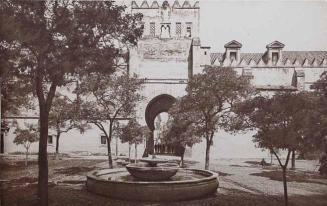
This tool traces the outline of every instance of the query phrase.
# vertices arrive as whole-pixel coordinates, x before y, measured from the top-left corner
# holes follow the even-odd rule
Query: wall
[[[72,130],[67,133],[63,133],[60,138],[59,153],[65,153],[80,152],[84,154],[107,154],[107,145],[101,145],[101,138],[102,132],[95,126],[91,125],[90,129],[86,130],[86,132],[82,134],[77,130]],[[13,143],[15,136],[15,128],[11,128],[9,132],[5,136],[5,153],[25,152],[25,148],[21,145],[17,145]],[[55,152],[56,140],[55,135],[56,135],[55,131],[49,130],[49,135],[53,135],[53,143],[48,145],[48,152],[50,153]],[[118,141],[118,154],[123,154],[128,155],[128,144],[124,144]],[[17,122],[19,127],[23,128],[25,127],[24,123],[29,123],[37,124],[37,120],[28,120],[18,119]],[[36,142],[31,145],[30,150],[31,153],[37,153],[38,149],[38,142]],[[144,149],[144,144],[140,144],[138,147],[138,156],[141,157],[143,153]],[[111,144],[111,149],[113,154],[115,154],[116,139],[113,137]],[[132,148],[132,155],[134,158],[134,145]],[[125,121],[121,123],[126,123]]]

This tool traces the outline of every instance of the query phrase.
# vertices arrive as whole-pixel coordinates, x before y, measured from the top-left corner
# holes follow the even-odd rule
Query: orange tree
[[[131,160],[131,155],[130,153],[131,149],[131,145],[134,144],[135,148],[135,163],[137,159],[137,145],[143,142],[144,138],[144,128],[133,118],[134,119],[130,119],[127,125],[122,128],[121,137],[122,142],[124,143],[128,143],[129,145],[129,160]]]
[[[237,75],[236,71],[231,68],[225,67],[206,67],[202,73],[193,76],[188,83],[186,90],[187,94],[183,97],[179,106],[180,108],[178,113],[185,114],[191,118],[192,124],[196,129],[192,129],[195,136],[204,138],[206,142],[205,161],[205,169],[209,169],[209,160],[210,148],[213,143],[215,133],[220,129],[225,130],[229,130],[234,118],[236,118],[232,110],[234,104],[247,98],[252,94],[253,90],[247,77],[243,76]]]
[[[1,28],[0,33],[1,38],[0,43],[1,50],[12,55],[7,55],[5,59],[1,59],[1,66],[11,67],[5,71],[14,71],[16,77],[23,79],[31,84],[33,94],[37,97],[39,110],[40,130],[39,153],[38,162],[39,166],[38,181],[38,195],[40,199],[39,205],[48,205],[48,170],[47,149],[48,127],[49,114],[57,87],[63,87],[73,79],[93,73],[113,73],[118,65],[117,57],[121,57],[122,46],[135,45],[137,40],[142,35],[142,28],[138,23],[141,19],[142,15],[129,15],[125,13],[125,7],[115,5],[113,1],[25,1],[3,0],[0,5]]]
[[[271,97],[258,96],[254,98],[241,103],[236,106],[233,110],[241,117],[236,127],[242,130],[249,129],[253,129],[257,132],[253,136],[253,141],[261,148],[268,149],[277,159],[282,171],[285,205],[287,206],[288,204],[287,179],[286,178],[287,168],[292,151],[300,151],[304,149],[308,149],[310,145],[306,144],[312,140],[312,136],[307,133],[308,121],[305,121],[316,115],[315,114],[316,101],[312,94],[303,92],[299,93],[284,92],[280,92]],[[281,154],[277,154],[277,150],[286,151],[286,157],[285,162],[282,161]]]
[[[316,115],[311,117],[312,118],[307,118],[307,122],[309,126],[307,128],[307,133],[314,138],[310,139],[309,145],[316,145],[318,150],[322,151],[323,153],[320,160],[321,165],[319,169],[320,174],[327,174],[327,118],[327,72],[324,72],[319,80],[313,84],[312,88],[314,89],[317,96],[318,103],[317,107],[317,111]]]
[[[315,145],[317,145],[321,147],[317,149],[323,150],[327,155],[327,72],[324,72],[319,80],[312,85],[312,88],[315,90],[315,94],[317,95],[317,114],[315,119],[308,120],[308,124],[310,120],[317,123],[312,126],[311,124],[311,127],[306,127],[309,129],[308,133],[310,133],[315,137],[316,137],[317,142],[315,142]]]
[[[28,128],[24,129],[18,127],[15,131],[16,136],[13,142],[17,145],[22,145],[25,149],[25,166],[28,166],[28,161],[29,149],[32,143],[36,142],[39,140],[37,130],[37,125],[29,124],[24,125]]]
[[[54,98],[52,106],[49,115],[49,127],[54,130],[55,130],[56,134],[56,145],[55,149],[56,155],[56,159],[58,159],[60,142],[60,138],[63,133],[66,133],[74,129],[78,129],[82,134],[86,129],[88,129],[87,125],[80,120],[79,105],[80,107],[78,100],[72,100],[68,97],[59,93],[57,93]]]
[[[169,118],[167,122],[167,128],[163,132],[163,137],[162,141],[166,144],[170,144],[179,147],[178,151],[181,158],[180,166],[183,167],[184,165],[184,155],[186,146],[192,147],[196,143],[201,142],[201,137],[197,136],[197,127],[196,120],[197,118],[196,113],[192,113],[189,111],[183,110],[183,97],[176,101],[172,107],[169,111]]]
[[[127,119],[133,117],[135,113],[136,105],[144,98],[139,92],[144,82],[135,75],[132,76],[122,71],[120,74],[116,73],[115,75],[90,75],[85,78],[79,89],[81,96],[82,105],[81,110],[81,117],[86,120],[86,122],[94,125],[103,133],[107,140],[107,145],[109,168],[113,168],[113,165],[111,149],[111,142],[114,134],[118,128],[114,124],[121,119]]]

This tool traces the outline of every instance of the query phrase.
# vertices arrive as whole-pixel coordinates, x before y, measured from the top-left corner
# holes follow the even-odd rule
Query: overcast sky
[[[200,35],[202,41],[202,45],[207,46],[211,46],[213,51],[224,51],[224,44],[233,39],[237,40],[243,44],[242,51],[249,52],[264,52],[267,44],[275,40],[278,40],[285,44],[285,50],[327,50],[327,1],[279,1],[273,0],[259,1],[249,0],[245,1],[225,0],[201,0]]]

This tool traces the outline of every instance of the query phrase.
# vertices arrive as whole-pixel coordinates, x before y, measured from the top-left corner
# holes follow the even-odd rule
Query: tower
[[[153,137],[155,116],[163,112],[167,112],[176,98],[184,95],[186,86],[190,73],[190,61],[192,61],[191,52],[192,39],[199,37],[199,13],[200,11],[199,2],[191,1],[186,1],[180,2],[177,0],[173,1],[131,1],[131,14],[142,13],[143,17],[142,23],[144,30],[143,35],[139,41],[137,47],[130,51],[129,72],[138,74],[140,78],[145,78],[145,83],[142,92],[146,99],[144,103],[140,105],[137,114],[140,120],[144,120],[150,129]],[[147,144],[153,152],[153,140],[147,143]]]

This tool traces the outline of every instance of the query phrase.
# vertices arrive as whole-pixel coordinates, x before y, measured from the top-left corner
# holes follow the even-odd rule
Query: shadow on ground
[[[207,206],[211,205],[228,206],[236,206],[240,205],[245,206],[253,206],[257,205],[272,206],[278,206],[283,205],[283,199],[280,197],[272,196],[256,195],[238,190],[226,189],[228,194],[223,194],[217,193],[208,197],[196,200],[176,202],[165,202],[161,203],[155,202],[132,202],[121,200],[115,200],[93,194],[87,191],[85,186],[78,190],[60,186],[49,187],[49,202],[51,206],[63,206],[61,205],[77,206],[81,205],[86,206],[96,205],[111,206],[139,206],[143,205],[160,206],[200,206],[204,205]],[[8,191],[5,192],[5,204],[8,205],[31,206],[38,205],[35,203],[36,185],[28,185],[30,186]],[[325,206],[327,202],[326,197],[322,195],[316,195],[312,196],[290,196],[290,205],[297,206],[305,206],[310,205],[321,206]]]
[[[307,172],[306,173],[302,172],[289,170],[288,172],[287,170],[287,181],[290,182],[312,183],[327,185],[327,179],[323,179],[323,177],[317,174],[311,174]],[[273,170],[275,171],[264,171],[260,173],[253,173],[249,175],[251,175],[263,177],[266,177],[272,180],[279,181],[283,181],[282,176],[282,171],[278,170]]]

